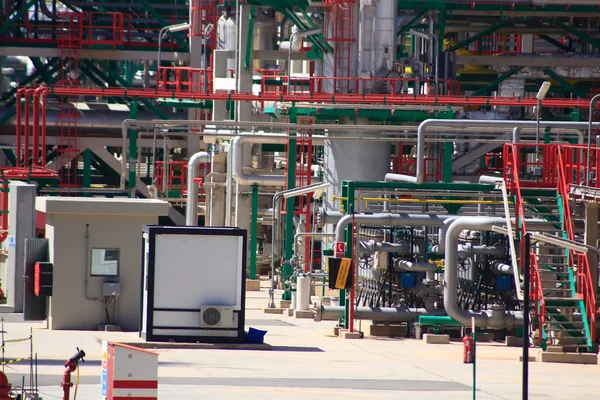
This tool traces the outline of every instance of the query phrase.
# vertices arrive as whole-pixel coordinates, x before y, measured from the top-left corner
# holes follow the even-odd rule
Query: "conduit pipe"
[[[426,272],[426,276],[428,280],[432,281],[435,277],[434,275],[439,267],[435,264],[426,262],[412,262],[404,260],[397,260],[396,266],[402,270],[413,272]]]
[[[430,134],[429,128],[435,126],[451,127],[456,126],[483,127],[511,127],[526,128],[536,126],[537,122],[533,121],[501,120],[441,120],[429,119],[422,122],[419,126],[417,134],[416,176],[388,173],[385,177],[385,181],[397,181],[415,183],[419,184],[423,183],[425,174],[425,154],[426,136]],[[543,121],[539,122],[541,127],[558,128],[587,129],[589,125],[588,122]],[[579,143],[581,143],[583,135],[579,136]],[[596,124],[596,128],[600,127],[600,122]]]
[[[418,315],[428,313],[426,309],[422,308],[405,308],[383,307],[356,307],[354,315],[354,319],[361,320],[400,322],[411,322],[415,321]],[[333,320],[337,320],[344,317],[345,306],[323,306],[320,302],[316,302],[313,309],[314,313],[314,319],[316,322]]]
[[[382,214],[349,214],[341,218],[337,224],[335,232],[337,242],[346,242],[345,235],[347,226],[353,223],[370,226],[382,225],[393,226],[440,226],[444,220],[454,215],[418,214],[390,214],[384,213]]]
[[[376,242],[375,240],[370,240],[368,241],[360,241],[360,245],[362,250],[367,250],[371,252],[371,253],[380,252],[388,253],[393,252],[404,253],[408,253],[410,249],[409,244],[405,243]]]
[[[470,326],[474,317],[476,325],[484,329],[494,329],[511,328],[522,325],[523,321],[523,316],[521,312],[509,312],[498,310],[490,310],[478,312],[470,310],[459,309],[457,289],[458,243],[459,237],[462,231],[467,229],[485,231],[491,231],[494,225],[502,226],[506,224],[506,218],[488,217],[461,217],[454,220],[450,225],[447,232],[446,243],[444,282],[444,306],[448,315],[465,326]]]
[[[198,212],[198,183],[195,181],[198,176],[199,166],[210,162],[210,153],[202,151],[194,154],[190,159],[188,163],[187,180],[187,195],[186,218],[186,226],[197,226]]]
[[[496,262],[493,266],[496,272],[501,274],[512,275],[513,273],[513,269],[512,265],[500,262]]]

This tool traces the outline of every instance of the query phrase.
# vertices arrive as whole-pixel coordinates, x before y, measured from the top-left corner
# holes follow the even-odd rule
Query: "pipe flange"
[[[325,224],[324,222],[325,220],[325,210],[323,207],[319,207],[317,212],[316,215],[316,219],[315,223],[317,228],[319,229],[323,229]]]
[[[314,303],[313,307],[313,311],[314,315],[313,318],[315,322],[320,322],[322,319],[322,305],[320,301],[318,301]]]

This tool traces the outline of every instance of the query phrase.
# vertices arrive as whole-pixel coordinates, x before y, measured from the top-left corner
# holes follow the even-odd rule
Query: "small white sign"
[[[8,238],[8,246],[11,247],[15,247],[16,245],[16,239],[14,235],[10,235]]]

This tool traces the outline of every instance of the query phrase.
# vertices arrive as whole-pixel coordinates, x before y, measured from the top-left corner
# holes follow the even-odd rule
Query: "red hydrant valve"
[[[463,337],[463,362],[467,364],[473,363],[474,361],[474,341],[472,336],[471,335],[467,335]]]

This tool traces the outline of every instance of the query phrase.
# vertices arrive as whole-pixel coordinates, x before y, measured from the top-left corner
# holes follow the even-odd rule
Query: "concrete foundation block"
[[[505,339],[505,343],[507,347],[522,347],[523,339],[519,337],[515,336],[507,336]]]
[[[476,338],[477,342],[483,343],[486,342],[492,342],[494,338],[494,335],[491,333],[485,332],[481,332],[483,333],[478,333],[476,334]]]
[[[285,311],[281,308],[265,308],[263,310],[265,314],[283,314],[283,311]]]
[[[546,352],[555,353],[563,353],[565,352],[563,346],[547,346],[546,351]]]
[[[340,333],[342,328],[338,327],[340,326],[335,326],[333,329],[333,335],[336,336],[340,336]]]
[[[540,362],[555,363],[585,364],[598,364],[598,355],[593,353],[569,353],[547,352],[540,352],[539,357]]]
[[[528,358],[530,362],[535,362],[537,361],[537,357],[535,356],[529,356]],[[523,360],[523,356],[519,356],[519,361],[522,362]]]
[[[118,332],[122,331],[122,327],[120,325],[116,324],[100,324],[96,326],[98,331],[114,332]]]
[[[295,318],[304,319],[313,319],[314,315],[313,311],[311,310],[295,310],[294,314]]]
[[[281,300],[280,303],[280,308],[290,308],[291,304],[291,300]]]
[[[350,332],[346,330],[342,332],[342,336],[341,334],[342,339],[361,339],[362,337],[362,336],[361,332]]]
[[[387,325],[371,324],[369,332],[371,336],[388,337],[403,337],[407,336],[407,327],[404,325]]]
[[[253,280],[247,279],[246,282],[246,290],[247,292],[254,291],[260,291],[260,280]]]
[[[424,334],[423,337],[424,342],[428,344],[449,344],[450,342],[450,336],[446,334]]]

